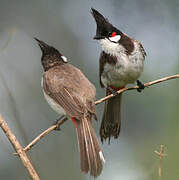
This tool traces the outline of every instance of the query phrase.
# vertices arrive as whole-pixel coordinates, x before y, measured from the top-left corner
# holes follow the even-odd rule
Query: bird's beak
[[[92,38],[96,40],[104,39],[104,37],[99,35],[96,35]]]
[[[38,44],[41,49],[42,50],[43,50],[47,47],[49,47],[46,43],[42,41],[35,37],[34,38],[38,43]]]

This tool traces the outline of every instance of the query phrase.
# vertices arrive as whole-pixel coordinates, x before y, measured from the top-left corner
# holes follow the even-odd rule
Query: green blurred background
[[[34,138],[44,130],[50,126],[58,116],[48,105],[43,97],[40,85],[42,73],[42,67],[40,62],[41,52],[33,37],[37,37],[60,50],[69,60],[69,62],[81,69],[89,79],[97,88],[97,100],[105,95],[104,89],[101,89],[98,82],[98,60],[101,49],[98,43],[91,38],[95,35],[96,25],[90,13],[90,8],[93,7],[97,9],[109,19],[111,23],[130,36],[135,38],[142,43],[147,53],[144,72],[140,79],[144,82],[179,73],[179,55],[178,51],[179,47],[179,0],[117,0],[50,0],[29,1],[17,0],[12,1],[6,0],[0,0],[0,82],[1,86],[0,91],[0,112],[23,146],[27,145]],[[120,136],[118,140],[112,140],[109,146],[106,141],[102,146],[107,159],[102,175],[97,179],[102,180],[158,180],[158,165],[159,159],[153,150],[159,149],[160,144],[164,144],[168,155],[163,161],[163,180],[179,180],[179,143],[178,139],[179,133],[179,80],[171,80],[145,89],[142,93],[132,91],[124,93],[122,105],[122,127]],[[71,121],[67,121],[62,127],[60,132],[53,132],[42,140],[27,153],[32,161],[42,180],[71,179],[79,180],[86,179],[94,179],[87,175],[83,175],[80,171],[80,162],[76,137],[76,133]],[[19,180],[30,179],[27,174],[18,157],[12,156],[14,151],[3,132],[0,129],[0,179],[5,180]],[[97,106],[99,121],[93,123],[96,131],[98,135],[103,108],[103,103]]]

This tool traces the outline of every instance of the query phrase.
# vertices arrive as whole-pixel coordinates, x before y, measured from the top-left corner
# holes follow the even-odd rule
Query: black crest
[[[38,39],[37,38],[33,38],[38,42],[40,48],[41,48],[43,55],[48,55],[52,54],[52,55],[56,54],[57,56],[61,56],[60,52],[55,48]]]
[[[39,47],[41,48],[42,54],[41,61],[45,71],[49,70],[52,66],[53,67],[57,65],[60,65],[67,62],[68,61],[64,61],[63,55],[55,48],[36,38],[34,38],[38,43]]]
[[[106,18],[95,9],[93,8],[91,8],[91,13],[93,16],[96,22],[97,26],[96,33],[96,37],[95,35],[94,39],[98,39],[98,37],[104,38],[108,36],[110,32],[118,32],[116,33],[121,34],[123,33],[116,28],[110,23],[109,22],[107,18]]]

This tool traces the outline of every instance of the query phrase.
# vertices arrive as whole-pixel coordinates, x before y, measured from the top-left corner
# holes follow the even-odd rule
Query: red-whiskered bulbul
[[[45,98],[51,107],[59,114],[64,115],[72,119],[72,121],[76,129],[77,133],[79,149],[80,153],[81,167],[82,172],[87,173],[89,171],[92,176],[96,177],[100,175],[103,167],[102,161],[106,161],[102,150],[98,142],[97,137],[94,130],[92,126],[92,117],[96,119],[96,109],[94,101],[96,93],[95,87],[90,82],[80,70],[67,62],[67,58],[61,54],[58,50],[53,47],[48,45],[42,41],[35,38],[38,43],[40,47],[42,52],[42,56],[41,60],[43,67],[44,71],[42,80],[41,84],[42,84],[43,91]]]
[[[128,83],[134,83],[136,80],[139,87],[138,91],[140,92],[145,87],[138,79],[143,71],[144,64],[144,60],[146,55],[146,53],[141,43],[135,39],[130,37],[116,28],[101,14],[96,10],[92,8],[91,12],[96,22],[97,26],[96,34],[94,39],[98,40],[102,48],[102,51],[99,60],[99,73],[100,83],[101,87],[105,87],[107,92],[105,93],[108,95],[115,92],[120,89],[125,87]],[[120,110],[121,103],[121,99],[122,93],[106,101],[105,102],[103,117],[100,130],[101,141],[103,142],[103,140],[109,138],[110,143],[110,137],[118,138],[120,131],[121,121],[120,117],[121,109]]]

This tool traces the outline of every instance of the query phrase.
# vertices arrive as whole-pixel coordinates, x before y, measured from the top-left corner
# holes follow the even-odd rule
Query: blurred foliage
[[[101,49],[99,45],[91,38],[94,36],[96,25],[90,14],[90,8],[93,7],[97,9],[107,17],[116,26],[126,33],[140,41],[141,41],[147,53],[147,57],[145,63],[145,69],[141,79],[144,82],[179,73],[179,56],[178,52],[179,38],[178,34],[179,22],[179,2],[176,0],[170,1],[148,0],[124,0],[110,0],[87,1],[79,0],[75,1],[69,0],[49,0],[32,1],[14,0],[16,1],[1,0],[0,13],[0,59],[1,63],[0,70],[0,80],[1,84],[0,97],[0,112],[3,116],[17,137],[24,146],[44,130],[49,127],[58,116],[48,105],[44,99],[41,89],[40,84],[42,73],[42,69],[40,61],[41,55],[40,49],[32,37],[37,37],[56,47],[68,58],[70,63],[80,68],[94,84],[97,90],[97,98],[103,97],[105,93],[100,87],[98,81],[98,60]],[[178,80],[171,80],[145,89],[142,93],[134,91],[123,93],[122,119],[122,128],[120,136],[118,140],[112,140],[111,145],[105,143],[102,145],[107,159],[102,175],[97,179],[128,180],[153,180],[158,179],[158,165],[159,159],[154,152],[162,144],[166,145],[166,150],[168,155],[163,161],[163,180],[174,179],[178,179],[179,145],[178,139],[179,133],[179,84]],[[83,175],[80,171],[80,163],[75,129],[69,120],[62,127],[61,131],[52,133],[40,141],[28,154],[36,168],[42,180],[57,179],[90,179],[89,175]],[[4,134],[0,130],[0,175],[1,179],[15,179],[20,180],[29,179],[26,171],[18,158],[12,155],[13,149]],[[103,108],[103,103],[97,106],[99,122],[94,122],[95,129],[98,134]]]

